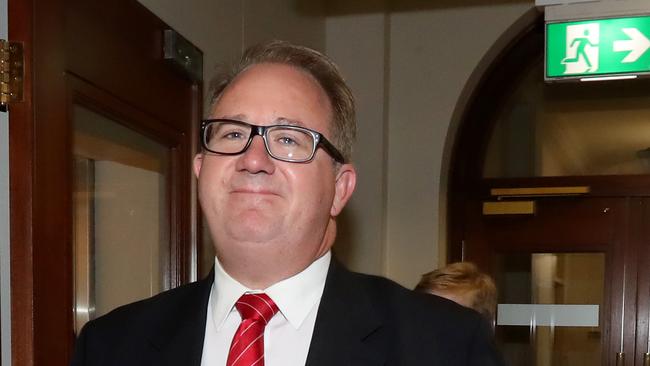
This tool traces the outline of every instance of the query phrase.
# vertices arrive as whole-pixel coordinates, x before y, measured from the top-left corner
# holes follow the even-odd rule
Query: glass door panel
[[[543,65],[541,61],[529,68],[517,87],[504,103],[496,103],[502,106],[490,136],[483,168],[483,177],[491,178],[646,174],[650,173],[650,146],[645,138],[650,132],[650,126],[647,122],[650,115],[650,80],[597,83],[545,83],[543,79]]]
[[[169,287],[167,283],[170,253],[169,187],[170,151],[167,147],[111,119],[80,106],[74,106],[74,134],[73,148],[74,162],[74,184],[73,207],[75,274],[75,326],[77,331],[89,320],[104,314],[121,305],[151,296]]]
[[[496,333],[497,341],[509,365],[560,366],[579,365],[601,365],[603,328],[601,318],[604,304],[605,274],[605,253],[517,253],[515,254],[499,254],[495,256],[495,278],[499,292],[499,301],[496,324]]]

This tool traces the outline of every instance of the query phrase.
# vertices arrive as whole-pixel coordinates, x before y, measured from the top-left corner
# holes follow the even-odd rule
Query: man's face
[[[257,285],[268,285],[266,277],[273,277],[272,283],[299,272],[325,253],[333,244],[335,233],[334,217],[339,214],[354,189],[355,173],[351,165],[345,164],[337,169],[331,157],[322,149],[318,149],[313,160],[307,163],[292,163],[275,160],[267,154],[261,137],[256,135],[247,151],[239,155],[227,156],[212,154],[198,154],[193,165],[199,181],[199,197],[220,260],[226,270],[238,280]],[[224,91],[211,112],[210,118],[230,118],[258,125],[294,124],[316,130],[331,139],[330,122],[332,118],[332,110],[328,97],[317,82],[308,74],[291,66],[279,64],[258,64],[241,73]]]

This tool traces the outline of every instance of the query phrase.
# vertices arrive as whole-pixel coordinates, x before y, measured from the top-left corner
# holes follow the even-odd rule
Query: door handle
[[[624,352],[620,352],[616,354],[616,366],[624,366],[625,364],[625,356]]]
[[[643,366],[650,366],[650,353],[646,352],[645,354],[644,352],[643,362]]]

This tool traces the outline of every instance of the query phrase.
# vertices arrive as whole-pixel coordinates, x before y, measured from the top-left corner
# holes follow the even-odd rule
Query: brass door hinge
[[[6,112],[9,104],[13,102],[22,101],[23,97],[23,80],[24,64],[23,47],[21,43],[8,41],[0,39],[0,111]]]

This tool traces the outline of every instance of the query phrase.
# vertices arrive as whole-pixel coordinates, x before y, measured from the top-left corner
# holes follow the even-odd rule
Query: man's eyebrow
[[[216,119],[228,119],[245,122],[253,124],[258,124],[258,121],[252,121],[248,118],[246,114],[237,114],[233,115],[224,115],[216,117]],[[291,125],[296,126],[305,127],[305,124],[298,120],[288,118],[284,117],[277,117],[273,123],[279,125]]]
[[[240,121],[245,122],[247,121],[246,116],[243,114],[237,114],[235,115],[224,115],[216,117],[214,118],[217,119],[228,119]]]
[[[304,127],[304,123],[298,120],[289,119],[284,117],[278,117],[274,122],[275,124],[288,125],[292,125]]]

